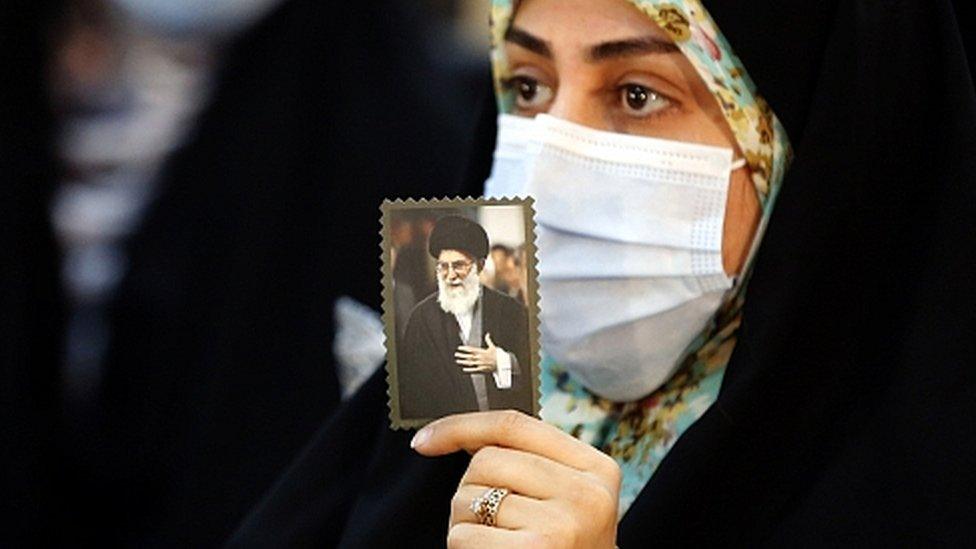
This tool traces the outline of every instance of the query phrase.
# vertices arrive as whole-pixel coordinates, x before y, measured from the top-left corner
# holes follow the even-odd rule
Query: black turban
[[[489,248],[489,241],[486,231],[477,223],[461,216],[450,215],[439,218],[430,235],[428,247],[431,257],[438,258],[442,250],[447,249],[459,250],[479,260],[484,260],[487,256]]]

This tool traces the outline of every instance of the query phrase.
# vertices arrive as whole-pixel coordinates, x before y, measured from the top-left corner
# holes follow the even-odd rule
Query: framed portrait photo
[[[396,429],[419,427],[438,417],[458,413],[512,408],[538,417],[539,387],[538,296],[532,199],[458,199],[385,201],[382,205],[383,314],[387,355],[387,373],[391,426]]]

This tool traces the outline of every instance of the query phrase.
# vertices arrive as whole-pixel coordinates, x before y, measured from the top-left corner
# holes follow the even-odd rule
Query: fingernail
[[[414,449],[424,445],[429,439],[431,434],[431,429],[425,426],[416,433],[411,441],[410,446]]]

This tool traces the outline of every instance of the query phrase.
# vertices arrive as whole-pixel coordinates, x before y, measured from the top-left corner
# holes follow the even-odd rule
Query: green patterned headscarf
[[[790,159],[790,145],[782,125],[761,96],[727,41],[699,0],[628,0],[666,32],[693,66],[719,105],[751,172],[751,177],[763,211],[752,249],[734,290],[707,327],[691,345],[684,361],[671,379],[653,393],[635,402],[611,402],[589,392],[556,363],[544,356],[542,367],[542,419],[601,449],[617,460],[623,472],[620,508],[622,514],[650,478],[660,461],[682,433],[703,414],[716,399],[724,372],[735,343],[746,286],[754,257]],[[504,38],[518,0],[492,0],[491,20],[493,73],[500,112],[511,112],[515,93],[501,84],[510,76],[504,49]]]

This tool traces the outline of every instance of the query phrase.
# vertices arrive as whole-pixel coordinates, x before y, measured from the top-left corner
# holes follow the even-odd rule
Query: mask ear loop
[[[746,164],[746,159],[743,157],[733,161],[731,165],[731,169],[732,171],[737,170],[745,166]]]

